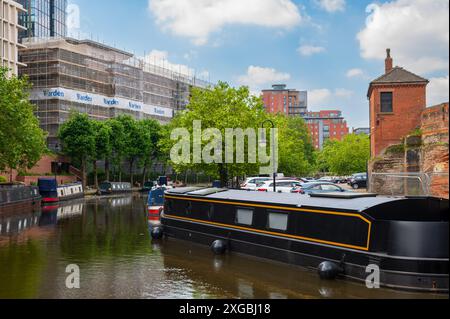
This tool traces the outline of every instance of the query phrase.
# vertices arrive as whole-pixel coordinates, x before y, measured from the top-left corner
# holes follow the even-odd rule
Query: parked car
[[[321,182],[336,183],[337,183],[337,181],[335,177],[326,176],[324,177],[323,177],[317,180],[317,181]]]
[[[272,180],[272,178],[266,177],[249,177],[251,178],[247,178],[245,182],[242,184],[240,186],[242,190],[250,190],[254,191],[256,190],[258,185],[260,185],[266,181]]]
[[[303,177],[299,179],[300,181],[304,183],[308,183],[316,181],[314,178],[310,177]]]
[[[303,183],[298,180],[291,179],[293,180],[277,180],[276,183],[276,191],[280,193],[290,193],[293,188],[301,186]],[[274,181],[270,180],[258,185],[257,190],[261,192],[273,192],[273,182]]]
[[[291,193],[307,194],[320,193],[343,192],[348,192],[348,191],[337,185],[332,183],[324,182],[314,182],[312,183],[307,183],[295,188],[291,190]]]
[[[348,183],[353,189],[366,188],[367,188],[367,173],[358,173],[360,174],[355,174],[350,178]]]

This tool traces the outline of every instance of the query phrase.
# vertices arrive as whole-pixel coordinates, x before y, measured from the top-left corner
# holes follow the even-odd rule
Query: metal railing
[[[437,177],[440,178],[444,178],[448,179],[449,173],[370,173],[369,176],[368,191],[382,195],[401,196],[431,196],[435,195],[433,191],[433,184]]]

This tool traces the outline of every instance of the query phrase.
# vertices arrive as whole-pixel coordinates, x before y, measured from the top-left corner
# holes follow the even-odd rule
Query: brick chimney
[[[393,59],[391,57],[391,49],[387,49],[387,57],[385,61],[385,72],[386,74],[390,72],[393,68]]]

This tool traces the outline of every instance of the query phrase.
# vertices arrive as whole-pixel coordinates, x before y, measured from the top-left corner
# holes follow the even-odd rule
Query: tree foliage
[[[87,161],[95,157],[96,145],[96,127],[86,114],[73,113],[68,121],[63,124],[60,128],[58,136],[62,144],[64,153],[72,158],[72,159],[77,160],[81,163],[83,176],[82,179],[84,188],[86,185],[86,181]]]
[[[169,160],[169,164],[179,173],[189,170],[206,173],[214,178],[220,178],[223,184],[231,177],[259,174],[260,165],[258,157],[256,164],[248,160],[248,141],[246,137],[244,149],[245,159],[243,164],[235,160],[231,163],[225,163],[226,143],[226,129],[252,129],[257,133],[267,119],[271,119],[279,130],[279,171],[287,174],[298,175],[311,171],[314,158],[314,149],[311,142],[306,125],[302,118],[289,118],[281,115],[275,116],[265,113],[261,99],[251,95],[247,87],[234,88],[220,81],[216,87],[205,90],[193,88],[190,103],[185,111],[178,113],[166,129],[165,136],[160,145],[165,154],[169,154],[172,147],[178,142],[171,139],[171,132],[180,128],[186,129],[191,135],[191,151],[193,150],[194,121],[201,121],[201,127],[203,131],[207,129],[217,129],[222,135],[221,157],[221,163],[194,163],[192,151],[190,163],[174,163]],[[204,150],[211,140],[205,140],[201,141],[201,149]],[[268,150],[271,149],[269,137],[268,139]],[[234,153],[236,153],[236,142],[233,146]]]
[[[30,169],[36,164],[47,150],[46,143],[46,135],[39,125],[39,121],[34,114],[34,107],[28,100],[28,92],[31,86],[26,78],[19,78],[15,76],[8,77],[8,70],[4,68],[0,68],[0,170],[11,169]]]
[[[367,164],[370,157],[370,140],[368,136],[352,134],[346,136],[342,141],[330,140],[326,142],[323,149],[319,154],[317,160],[318,169],[324,172],[329,172],[338,175],[348,175],[361,172],[365,172],[367,169]]]

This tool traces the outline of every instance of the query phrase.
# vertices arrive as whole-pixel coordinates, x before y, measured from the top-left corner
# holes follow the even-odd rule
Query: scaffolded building
[[[27,39],[26,48],[19,50],[20,61],[27,65],[20,68],[19,73],[28,76],[33,85],[29,99],[38,107],[36,113],[40,120],[41,127],[49,133],[48,144],[50,149],[59,150],[60,146],[57,137],[58,128],[69,118],[72,111],[88,114],[91,119],[104,120],[124,114],[128,114],[138,119],[153,118],[163,123],[170,121],[176,112],[184,109],[189,101],[191,87],[207,88],[210,84],[205,81],[152,64],[146,63],[132,54],[89,40],[82,41],[69,38],[57,38],[41,39]]]

